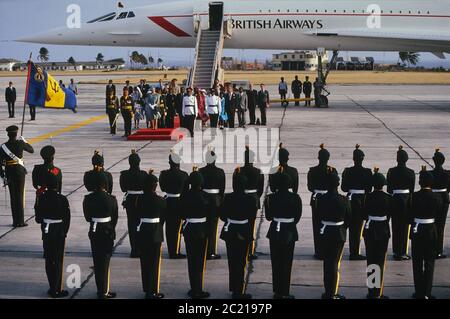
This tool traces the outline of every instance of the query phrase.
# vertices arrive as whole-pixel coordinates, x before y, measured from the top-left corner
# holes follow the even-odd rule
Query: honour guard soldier
[[[245,190],[247,186],[247,178],[242,174],[236,173],[236,177],[233,192],[225,195],[224,201],[221,212],[221,220],[225,223],[220,236],[226,243],[228,261],[229,277],[229,289],[232,294],[232,299],[250,299],[251,295],[245,293],[245,276],[250,244],[253,239],[253,230],[250,225],[249,221],[256,218],[257,207],[254,199],[250,194],[246,194]]]
[[[132,120],[133,118],[134,113],[134,109],[133,107],[134,103],[132,98],[129,94],[129,93],[128,89],[124,88],[123,93],[123,95],[120,100],[120,105],[121,113],[123,117],[124,121],[124,128],[125,132],[124,137],[127,137],[131,135]]]
[[[41,149],[40,154],[45,163],[39,165],[35,165],[32,174],[32,178],[33,186],[36,190],[36,206],[39,198],[47,189],[46,180],[49,173],[57,177],[57,185],[56,189],[58,193],[61,193],[62,185],[62,173],[60,169],[54,165],[53,160],[54,162],[55,148],[52,146],[45,146]]]
[[[442,205],[442,199],[432,191],[433,179],[433,174],[427,171],[424,165],[418,179],[421,190],[414,193],[412,197],[412,208],[410,217],[410,221],[412,229],[410,237],[412,244],[412,256],[413,272],[415,291],[412,298],[419,299],[434,299],[431,294],[433,283],[435,260],[437,253],[437,245],[438,235],[435,221],[440,209]]]
[[[104,170],[104,158],[97,149],[93,154],[92,161],[93,169],[84,173],[84,184],[88,192],[92,192],[95,190],[96,176],[100,174],[105,176],[107,181],[107,185],[106,189],[109,194],[112,194],[113,186],[113,178],[112,174]]]
[[[94,266],[95,279],[97,288],[97,297],[100,299],[110,299],[116,297],[116,293],[110,291],[110,261],[113,251],[114,241],[116,237],[115,229],[118,221],[118,206],[116,198],[106,192],[107,181],[105,175],[96,175],[95,191],[85,196],[83,203],[83,210],[86,221],[90,223],[89,234],[89,238],[91,243],[91,247]]]
[[[447,256],[443,254],[444,250],[444,242],[445,226],[449,207],[450,199],[449,195],[450,189],[450,171],[443,169],[443,165],[445,161],[445,156],[441,153],[439,149],[436,149],[433,159],[435,167],[432,173],[433,175],[433,183],[432,188],[433,192],[439,195],[442,201],[442,205],[437,214],[436,219],[436,225],[438,238],[437,245],[437,259],[443,259]]]
[[[279,155],[278,153],[279,160],[279,164],[277,172],[269,175],[269,183],[272,194],[278,191],[278,182],[279,172],[282,171],[282,173],[289,175],[291,183],[288,188],[294,193],[298,193],[298,188],[299,182],[298,173],[297,169],[288,165],[289,157],[289,151],[283,147],[283,143],[280,143],[279,148]]]
[[[330,172],[328,175],[328,192],[320,197],[317,204],[317,212],[318,216],[321,221],[320,238],[320,244],[323,260],[323,271],[325,292],[322,296],[322,299],[345,299],[344,296],[338,294],[339,284],[339,279],[340,263],[342,259],[344,245],[346,241],[346,234],[351,216],[351,206],[347,198],[339,194],[337,189],[339,185],[340,180],[338,175]]]
[[[300,196],[296,193],[289,192],[289,188],[292,182],[289,174],[281,173],[278,180],[278,192],[268,195],[265,202],[265,211],[266,219],[271,222],[267,236],[270,242],[270,249],[272,268],[272,276],[274,296],[275,299],[294,299],[294,296],[289,294],[290,289],[291,273],[295,243],[298,239],[297,224],[300,220],[302,213],[302,204]]]
[[[239,174],[243,174],[247,179],[247,188],[245,191],[246,194],[252,195],[255,201],[257,208],[259,209],[261,208],[260,199],[263,193],[264,183],[264,176],[261,171],[261,170],[253,166],[255,159],[255,153],[249,149],[249,146],[246,146],[244,155],[245,159],[245,165],[239,170]],[[257,259],[257,255],[255,253],[255,243],[253,240],[250,246],[249,259]],[[256,223],[256,218],[250,220],[250,225],[254,234]],[[236,172],[233,175],[233,188],[235,181],[237,175]]]
[[[139,219],[136,212],[136,205],[138,198],[144,194],[144,183],[148,176],[147,172],[140,169],[140,162],[141,160],[138,154],[133,149],[129,158],[130,169],[120,172],[120,184],[121,190],[125,193],[122,205],[125,209],[127,214],[127,222],[131,251],[130,257],[135,258],[140,257],[136,245],[136,237],[137,227],[139,223]]]
[[[397,153],[397,166],[389,169],[387,176],[387,192],[392,195],[392,245],[395,260],[399,261],[412,259],[408,255],[408,246],[410,226],[408,220],[409,212],[411,208],[411,200],[415,185],[415,175],[414,171],[406,166],[406,164],[409,158],[407,153],[403,148],[403,146],[399,146]]]
[[[179,168],[181,160],[178,155],[171,151],[169,158],[170,169],[162,171],[160,175],[160,188],[165,194],[167,204],[167,208],[165,222],[165,230],[167,246],[170,259],[183,259],[187,257],[180,253],[180,246],[182,222],[181,214],[183,209],[180,203],[181,194],[188,189],[188,182],[189,174]]]
[[[365,256],[360,255],[360,245],[364,223],[364,214],[363,210],[366,194],[372,191],[372,184],[371,180],[372,174],[371,170],[362,166],[365,155],[358,144],[357,144],[353,153],[354,166],[344,169],[342,176],[342,191],[346,192],[352,208],[352,218],[349,227],[349,236],[350,260],[366,260]]]
[[[106,98],[106,114],[108,115],[110,128],[110,132],[112,135],[116,135],[117,120],[119,112],[120,112],[119,101],[115,93],[115,89],[114,91],[110,90],[109,93],[110,93]]]
[[[23,137],[17,138],[19,128],[16,126],[9,126],[6,130],[8,134],[9,140],[0,146],[0,177],[4,179],[4,184],[7,184],[9,188],[13,223],[13,227],[23,227],[27,226],[24,220],[24,202],[25,176],[27,173],[23,160],[23,152],[34,153],[34,149]],[[2,169],[4,165],[6,169]]]
[[[365,217],[367,221],[364,230],[364,236],[367,256],[368,276],[368,283],[374,271],[378,271],[379,282],[374,282],[374,288],[369,287],[367,299],[388,299],[383,295],[384,275],[388,245],[390,236],[390,231],[389,222],[392,197],[383,191],[383,187],[387,184],[386,178],[379,172],[378,168],[375,168],[372,178],[372,184],[374,191],[367,195],[365,206]],[[376,270],[374,269],[368,270],[375,265],[379,268]]]
[[[189,278],[191,289],[187,294],[193,299],[202,299],[207,298],[211,295],[203,289],[203,284],[206,261],[206,257],[208,236],[207,211],[208,200],[204,192],[202,191],[203,179],[202,175],[194,167],[194,171],[190,174],[189,179],[190,189],[183,193],[181,198],[182,216],[185,221],[183,227],[183,234],[185,241],[188,264]]]
[[[158,183],[158,178],[153,175],[153,171],[150,171],[144,183],[144,195],[138,198],[136,208],[139,221],[137,228],[137,234],[136,239],[140,254],[141,271],[143,288],[146,299],[161,299],[165,296],[159,292],[161,253],[161,247],[164,240],[163,233],[163,221],[165,216],[166,204],[165,199],[157,195],[156,190]]]
[[[40,196],[39,201],[36,206],[36,214],[35,219],[38,224],[41,224],[42,236],[44,250],[45,264],[46,272],[50,288],[47,294],[53,298],[62,298],[68,296],[68,292],[63,290],[63,276],[64,262],[65,241],[70,225],[70,211],[68,199],[59,193],[60,181],[57,175],[48,172],[42,176],[46,188]]]
[[[314,257],[317,259],[322,259],[321,255],[320,246],[320,236],[319,236],[321,225],[321,221],[317,215],[317,201],[320,196],[327,193],[328,185],[328,175],[330,170],[334,174],[338,175],[336,169],[328,166],[328,162],[330,158],[330,153],[325,147],[322,142],[318,155],[319,165],[310,168],[307,177],[307,182],[308,190],[312,193],[310,203],[312,211],[313,236],[314,242]]]
[[[199,170],[202,175],[204,181],[203,188],[203,192],[205,193],[208,200],[208,225],[209,229],[208,246],[207,259],[219,259],[222,257],[217,254],[217,237],[219,213],[220,208],[222,204],[225,190],[225,185],[226,179],[224,170],[216,166],[216,153],[212,150],[208,150],[206,157],[207,165]]]

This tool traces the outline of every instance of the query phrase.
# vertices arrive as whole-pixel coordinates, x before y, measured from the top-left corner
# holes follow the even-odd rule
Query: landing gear
[[[326,81],[329,74],[331,70],[335,68],[336,61],[338,56],[338,51],[336,50],[333,51],[333,55],[324,73],[324,70],[322,62],[322,58],[325,53],[325,48],[317,48],[318,62],[318,81],[315,85],[315,107],[322,107],[326,108],[329,107],[328,101],[328,97],[330,93],[326,88]]]

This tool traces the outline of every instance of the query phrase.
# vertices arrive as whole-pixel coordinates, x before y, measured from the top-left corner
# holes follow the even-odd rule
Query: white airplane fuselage
[[[233,31],[232,36],[224,41],[224,48],[247,49],[306,49],[313,50],[322,47],[331,50],[362,51],[385,51],[450,52],[450,0],[380,0],[376,1],[358,0],[339,1],[335,0],[269,0],[224,0],[224,20],[232,19]],[[19,40],[19,41],[51,44],[107,46],[194,48],[196,41],[193,21],[200,19],[202,27],[209,24],[209,0],[192,1],[168,2],[135,8],[120,8],[112,20],[87,23],[77,29],[61,28]],[[133,12],[134,17],[118,19],[122,12]],[[371,6],[374,2],[378,7]]]

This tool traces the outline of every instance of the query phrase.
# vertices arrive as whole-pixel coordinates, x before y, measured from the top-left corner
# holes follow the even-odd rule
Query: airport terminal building
[[[278,53],[273,55],[272,62],[272,69],[275,71],[313,71],[317,70],[318,62],[318,57],[316,51],[296,51],[292,52],[284,52]],[[325,63],[329,62],[326,53],[323,58],[323,62]]]

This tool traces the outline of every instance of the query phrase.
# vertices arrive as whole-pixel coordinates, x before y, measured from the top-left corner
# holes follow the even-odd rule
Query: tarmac
[[[306,187],[306,177],[309,167],[316,165],[319,146],[323,142],[331,153],[331,164],[341,173],[345,167],[352,165],[352,151],[358,142],[366,154],[365,167],[378,166],[383,174],[395,164],[396,149],[403,144],[410,156],[409,166],[418,172],[422,164],[431,167],[434,150],[437,145],[450,158],[450,86],[410,86],[378,85],[374,86],[331,86],[330,109],[319,109],[289,106],[286,110],[274,104],[268,111],[268,127],[280,130],[280,140],[290,152],[290,165],[297,167],[300,174],[300,193],[303,204],[303,216],[298,226],[300,237],[295,249],[291,293],[299,299],[319,299],[323,291],[322,262],[313,259],[311,210],[309,204],[310,194]],[[129,142],[120,137],[123,133],[122,121],[119,122],[118,136],[110,136],[104,112],[104,85],[79,85],[78,114],[66,110],[38,110],[36,122],[30,122],[27,109],[24,135],[33,145],[36,153],[24,155],[28,171],[26,189],[26,217],[30,227],[19,229],[11,228],[9,193],[0,188],[0,298],[45,298],[48,287],[44,266],[40,227],[34,221],[34,190],[31,184],[31,172],[34,165],[42,161],[39,155],[40,148],[51,143],[57,150],[55,163],[63,172],[63,194],[68,196],[71,205],[72,221],[66,244],[65,266],[78,265],[81,270],[81,287],[68,289],[72,298],[90,299],[97,297],[88,237],[88,224],[83,218],[82,201],[87,192],[83,186],[83,173],[91,168],[91,157],[95,149],[101,150],[105,157],[105,165],[114,177],[114,193],[120,202],[123,195],[118,187],[120,170],[127,169],[130,150],[137,149],[142,159],[141,167],[146,170],[153,168],[156,174],[168,167],[168,155],[175,142]],[[111,264],[111,289],[118,293],[118,298],[143,298],[139,260],[129,258],[130,249],[127,232],[125,211],[120,207],[115,250]],[[272,298],[271,271],[269,244],[266,235],[269,224],[264,218],[264,211],[259,211],[256,234],[259,258],[248,264],[247,291],[257,298],[265,299]],[[164,242],[160,288],[167,298],[186,299],[189,286],[186,260],[169,260]],[[392,298],[410,298],[414,290],[411,261],[395,262],[389,247],[384,293]],[[348,261],[348,245],[346,245],[341,271],[340,293],[352,299],[366,298],[366,263],[362,261]],[[218,240],[218,250],[223,259],[206,262],[205,289],[211,293],[211,298],[229,298],[227,261],[224,241]],[[13,81],[18,91],[15,119],[8,119],[5,101],[0,101],[0,125],[2,140],[6,140],[5,127],[21,122],[25,78],[0,78],[0,88],[6,87],[9,80]],[[433,295],[439,298],[450,298],[450,259],[436,261]],[[227,173],[227,191],[231,191],[231,175],[237,163],[221,165]],[[445,252],[450,255],[450,240],[447,232]],[[190,173],[193,163],[187,163],[181,167]],[[105,76],[100,75],[90,77],[97,81]],[[67,83],[70,77],[57,77]],[[276,96],[276,87],[270,87],[270,91]],[[226,152],[237,152],[234,148]]]

